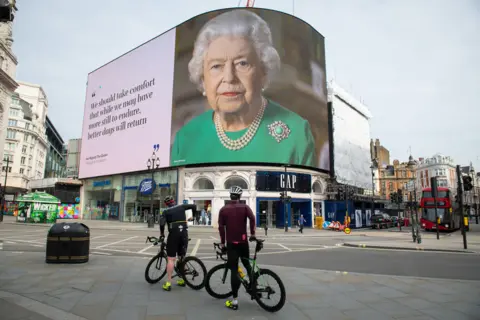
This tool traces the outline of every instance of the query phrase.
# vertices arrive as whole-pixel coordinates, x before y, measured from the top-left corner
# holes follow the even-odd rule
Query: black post
[[[152,187],[151,185],[152,190],[150,200],[151,202],[150,207],[150,211],[147,217],[147,220],[148,228],[154,228],[154,221],[153,202],[154,191],[156,188],[156,186],[154,186],[154,175],[155,169],[159,167],[159,159],[156,155],[155,150],[155,146],[153,151],[151,159],[149,158],[147,162],[147,168],[152,171],[151,172],[151,179]]]
[[[464,211],[463,205],[464,207],[463,198],[463,193],[462,176],[461,172],[460,165],[457,165],[456,169],[456,173],[458,182],[458,190],[457,195],[459,202],[459,209],[461,217],[461,221],[460,223],[462,231],[464,247],[464,249],[467,249],[467,242],[465,226],[464,220],[464,216],[463,209]]]
[[[374,200],[375,192],[374,175],[374,169],[372,164],[372,191],[371,208],[371,215],[375,214],[374,213]]]
[[[399,231],[402,231],[402,228],[400,218],[401,202],[403,195],[403,191],[401,194],[399,188],[397,192],[397,197],[398,213],[398,217]]]
[[[439,220],[438,216],[437,199],[437,192],[438,190],[437,181],[436,177],[431,177],[430,182],[432,192],[432,196],[434,199],[435,216],[436,224],[436,228],[437,240],[439,240],[439,225],[438,220]]]
[[[5,173],[4,186],[3,184],[2,198],[0,204],[1,205],[0,212],[0,222],[3,222],[4,209],[6,201],[5,200],[6,190],[8,173],[9,169],[9,158],[7,155],[7,161],[6,159],[7,164]]]
[[[287,181],[286,183],[287,175],[287,168],[285,165],[285,175],[284,180],[285,178],[284,185],[284,198],[283,196],[285,215],[285,224],[284,222],[285,228],[285,232],[288,232],[288,209],[287,190]]]
[[[420,224],[419,218],[418,215],[417,201],[416,192],[417,192],[416,187],[416,181],[414,184],[414,208],[416,223],[416,231],[417,243],[419,244],[421,243]]]
[[[153,205],[154,187],[154,166],[152,166],[151,174],[152,186],[152,190],[150,200],[151,201],[150,208],[150,213],[148,219],[148,228],[153,228],[154,226],[154,218]]]

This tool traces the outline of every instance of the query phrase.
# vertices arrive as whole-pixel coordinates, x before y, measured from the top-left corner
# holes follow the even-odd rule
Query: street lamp
[[[158,156],[156,156],[156,154],[155,150],[154,150],[151,157],[147,159],[147,169],[152,172],[151,173],[151,186],[152,192],[151,190],[150,207],[150,212],[147,218],[148,224],[148,228],[153,228],[154,226],[154,222],[153,203],[153,194],[155,189],[154,186],[155,182],[154,181],[154,174],[155,170],[159,168],[160,164],[160,160]]]
[[[374,204],[375,188],[375,184],[374,180],[375,176],[374,170],[378,168],[378,163],[376,159],[372,159],[372,165],[370,166],[372,178],[372,189],[371,208],[371,214],[373,217],[374,213]]]

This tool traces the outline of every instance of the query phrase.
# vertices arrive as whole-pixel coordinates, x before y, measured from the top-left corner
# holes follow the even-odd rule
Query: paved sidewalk
[[[423,320],[427,319],[448,320],[478,319],[480,308],[478,301],[480,294],[480,282],[357,274],[284,267],[270,267],[280,275],[287,289],[287,303],[281,311],[275,314],[265,312],[241,292],[240,299],[240,309],[236,311],[227,310],[224,306],[224,301],[213,299],[203,290],[197,292],[187,288],[174,287],[171,292],[163,292],[160,284],[150,285],[144,281],[144,269],[148,260],[136,258],[92,256],[89,263],[81,265],[49,265],[44,263],[44,254],[0,252],[0,313],[5,320],[20,319],[98,320],[103,319],[127,320],[144,319],[200,320],[205,319],[259,319],[326,319],[330,320],[345,319],[384,319]],[[207,261],[207,268],[213,264]]]
[[[436,238],[436,233],[434,232],[422,233],[422,243],[420,244],[414,243],[411,236],[395,241],[369,241],[368,243],[361,241],[346,241],[343,246],[362,248],[394,249],[405,250],[417,250],[428,251],[451,252],[475,253],[480,254],[480,225],[470,224],[470,231],[466,232],[467,244],[467,248],[465,251],[462,233],[459,231],[447,235],[443,234],[438,241]]]

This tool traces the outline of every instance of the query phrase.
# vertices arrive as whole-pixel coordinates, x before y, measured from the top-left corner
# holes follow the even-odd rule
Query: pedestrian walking
[[[299,228],[299,232],[303,234],[303,231],[305,220],[303,216],[303,214],[301,214],[299,220],[298,219]]]

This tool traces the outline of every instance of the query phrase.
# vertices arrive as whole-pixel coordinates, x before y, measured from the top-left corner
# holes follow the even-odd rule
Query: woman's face
[[[260,101],[261,94],[261,90],[265,82],[265,73],[254,48],[248,40],[242,37],[238,37],[222,36],[211,42],[204,58],[204,89],[210,106],[216,111],[223,113],[237,113],[241,111],[243,106],[250,105],[256,101]]]

